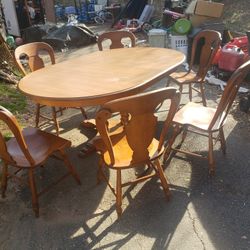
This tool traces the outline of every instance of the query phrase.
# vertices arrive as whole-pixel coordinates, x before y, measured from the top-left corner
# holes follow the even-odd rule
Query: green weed
[[[6,108],[11,112],[16,113],[22,113],[24,112],[27,105],[27,102],[26,97],[19,92],[16,87],[11,85],[0,82],[0,105],[1,105]]]

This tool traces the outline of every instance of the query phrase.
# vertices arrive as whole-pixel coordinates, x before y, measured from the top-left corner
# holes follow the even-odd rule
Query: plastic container
[[[178,33],[182,35],[186,34],[190,31],[191,27],[191,22],[185,18],[180,18],[182,19],[177,20],[174,25],[174,30]]]
[[[165,48],[166,46],[166,31],[161,29],[151,29],[148,34],[149,41],[149,45],[152,47],[158,47]]]
[[[15,42],[14,37],[9,35],[9,36],[6,37],[6,42],[12,50],[13,49],[17,46],[16,45]]]
[[[179,36],[173,35],[170,36],[171,44],[171,48],[182,52],[187,56],[188,50],[188,39],[186,35]]]
[[[227,45],[234,45],[240,48],[241,48],[244,53],[248,54],[248,37],[246,36],[242,36],[244,37],[237,37],[232,39]]]
[[[231,47],[223,47],[220,53],[218,64],[219,69],[226,70],[224,71],[234,72],[238,67],[244,63],[245,59],[245,54],[239,47],[235,46]]]

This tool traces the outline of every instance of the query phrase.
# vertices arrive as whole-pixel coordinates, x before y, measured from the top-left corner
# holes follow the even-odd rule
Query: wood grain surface
[[[114,99],[137,93],[145,89],[175,70],[185,59],[185,55],[178,51],[162,48],[139,47],[133,48],[126,48],[103,51],[99,51],[43,68],[32,73],[24,77],[19,83],[19,90],[36,102],[47,105],[69,107],[81,106],[98,105]]]

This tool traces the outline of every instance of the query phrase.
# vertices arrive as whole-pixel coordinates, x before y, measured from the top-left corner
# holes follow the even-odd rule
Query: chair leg
[[[181,95],[183,91],[183,85],[181,83],[179,86],[179,91]]]
[[[98,164],[97,179],[97,184],[99,184],[102,180],[103,176],[101,175],[103,174],[102,170],[104,163],[101,157],[100,158]]]
[[[209,149],[208,153],[209,169],[209,173],[210,175],[214,175],[215,173],[215,164],[214,160],[213,147],[213,136],[211,132],[210,132],[208,136],[209,140]]]
[[[52,107],[52,115],[54,122],[54,123],[56,130],[56,134],[58,137],[59,133],[59,124],[57,120],[56,108],[54,107]]]
[[[5,198],[6,197],[5,194],[7,188],[8,174],[8,166],[3,160],[2,166],[3,164],[2,169],[2,173],[1,186],[2,194],[2,198]]]
[[[202,100],[203,106],[207,107],[205,106],[208,106],[206,104],[206,100],[204,88],[204,83],[200,83],[200,89]]]
[[[117,170],[116,188],[116,209],[118,216],[118,218],[120,218],[122,213],[122,194],[121,177],[121,170]]]
[[[180,128],[177,124],[174,129],[173,134],[170,139],[169,138],[168,144],[164,153],[164,163],[167,160],[171,151],[172,146],[175,141],[176,137],[180,134],[181,130],[181,126]]]
[[[181,145],[183,143],[186,138],[187,134],[187,128],[185,128],[187,127],[183,128],[182,138],[181,141]]]
[[[33,210],[34,212],[36,217],[39,217],[39,205],[37,193],[35,182],[35,180],[33,172],[34,171],[33,169],[29,169],[29,183],[32,196],[32,204]]]
[[[60,153],[63,159],[64,163],[68,169],[71,174],[79,185],[81,185],[81,183],[80,178],[72,164],[70,162],[65,152],[63,151],[65,150],[60,150]]]
[[[60,114],[61,117],[63,114],[63,108],[61,107],[59,108]]]
[[[188,87],[189,89],[189,99],[191,103],[192,101],[192,87],[191,82]]]
[[[166,87],[169,87],[170,82],[170,78],[168,77],[166,81]]]
[[[170,193],[169,186],[167,182],[167,180],[165,176],[161,165],[159,161],[159,159],[155,160],[155,163],[158,171],[158,175],[160,179],[162,187],[163,187],[165,195],[168,201],[170,198]]]
[[[36,114],[35,123],[35,127],[38,127],[39,126],[40,114],[40,105],[38,102],[36,105]]]
[[[86,113],[84,109],[85,108],[80,107],[81,112],[85,120],[89,119],[88,118]]]
[[[219,133],[220,140],[221,144],[221,147],[223,154],[226,154],[226,143],[224,133],[223,128],[220,128]]]

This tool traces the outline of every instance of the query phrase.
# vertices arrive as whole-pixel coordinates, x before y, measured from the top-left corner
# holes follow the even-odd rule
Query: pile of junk
[[[42,0],[35,0],[31,1],[27,0],[21,0],[13,1],[4,0],[0,6],[0,21],[3,20],[0,25],[4,22],[7,35],[5,39],[11,49],[15,49],[15,47],[24,43],[37,42],[45,42],[51,45],[56,50],[63,51],[69,48],[74,48],[91,44],[96,42],[96,34],[83,23],[79,22],[78,14],[79,10],[73,6],[65,6],[63,13],[63,19],[58,17],[58,7],[55,5],[55,11],[51,10],[52,16],[55,16],[55,21],[47,21],[47,15],[44,4]]]
[[[147,34],[149,45],[155,47],[169,48],[181,51],[186,55],[186,62],[190,62],[192,44],[194,37],[203,30],[216,30],[221,34],[222,40],[221,46],[214,58],[212,69],[208,74],[207,78],[207,82],[211,84],[217,85],[223,90],[227,80],[234,71],[247,60],[250,58],[250,31],[243,34],[237,34],[230,31],[230,27],[226,27],[222,20],[224,4],[218,2],[199,0],[165,0],[165,5],[160,17],[154,17],[154,6],[146,4],[138,18],[133,18],[125,22],[121,19],[113,26],[118,29],[121,28],[130,30],[133,32],[143,31]],[[247,112],[250,107],[250,98],[248,86],[250,82],[250,73],[246,79],[246,87],[241,87],[239,91],[241,93],[240,110]],[[199,48],[195,57],[195,63],[199,64]],[[130,0],[127,11],[125,8],[124,13],[129,10],[134,1]],[[197,47],[202,46],[202,43]]]
[[[193,39],[201,30],[217,30],[221,35],[222,39],[222,43],[221,47],[217,53],[213,62],[214,74],[221,79],[225,79],[242,64],[249,58],[249,49],[250,32],[246,32],[246,35],[235,37],[225,25],[222,20],[224,4],[216,2],[200,0],[165,0],[165,6],[160,16],[155,17],[154,5],[148,5],[144,0],[144,6],[139,12],[138,3],[139,1],[130,0],[119,17],[120,19],[114,24],[114,28],[119,29],[126,29],[135,32],[143,31],[147,34],[149,45],[153,47],[162,47],[175,49],[183,52],[186,56],[188,63],[191,56],[191,51]],[[199,57],[197,54],[196,62],[198,63]],[[127,17],[127,19],[122,19],[123,15]],[[141,7],[143,1],[140,1],[140,7]]]

